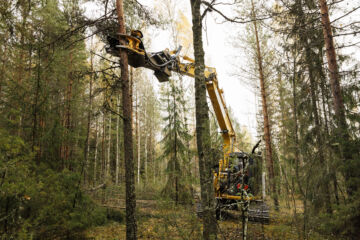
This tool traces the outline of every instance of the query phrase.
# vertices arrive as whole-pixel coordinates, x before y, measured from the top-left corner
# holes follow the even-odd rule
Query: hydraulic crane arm
[[[249,158],[244,152],[238,151],[234,147],[236,139],[235,134],[229,115],[224,98],[222,89],[220,89],[217,77],[216,68],[205,66],[204,72],[206,88],[212,104],[221,132],[223,139],[223,149],[224,157],[219,162],[219,169],[214,169],[214,186],[216,199],[220,201],[219,210],[223,199],[226,201],[251,200],[255,200],[259,198],[237,193],[246,193],[247,181],[245,177],[247,169]],[[159,52],[148,52],[146,51],[141,39],[143,36],[141,32],[136,30],[131,32],[131,35],[108,36],[107,41],[110,44],[106,47],[106,51],[114,56],[119,57],[120,53],[120,49],[126,50],[128,54],[128,64],[135,68],[142,67],[153,70],[155,75],[160,82],[168,82],[172,72],[174,72],[195,78],[195,61],[187,56],[180,56],[181,47],[176,50],[171,52],[167,49]],[[230,156],[242,161],[242,165],[230,166]],[[119,38],[124,39],[125,45],[119,45]],[[242,176],[241,184],[233,181],[239,181],[238,176]],[[233,172],[238,167],[238,172],[234,173]],[[233,191],[234,187],[239,190]],[[242,185],[243,190],[239,189]]]
[[[223,94],[223,90],[219,88],[216,71],[216,69],[211,67],[206,66],[204,72],[206,84],[207,91],[209,95],[218,123],[220,128],[224,143],[223,147],[224,157],[224,161],[219,163],[219,167],[221,171],[228,166],[229,160],[229,154],[234,151],[234,146],[236,139],[234,130],[228,112]],[[181,74],[186,75],[191,77],[195,77],[194,60],[185,56],[184,55],[183,61],[179,61],[178,64],[179,68],[177,72]],[[184,60],[188,61],[190,63],[184,63]]]
[[[160,82],[164,82],[168,81],[172,71],[195,78],[195,61],[187,56],[181,56],[179,55],[181,47],[177,50],[171,52],[167,49],[163,51],[151,53],[146,52],[145,48],[141,40],[142,36],[143,36],[141,32],[136,30],[131,32],[131,35],[118,35],[126,41],[126,45],[119,45],[118,38],[108,37],[109,46],[106,48],[107,52],[115,56],[119,57],[119,48],[127,50],[128,56],[128,61],[131,66],[136,68],[141,67],[147,68],[153,70],[156,76]],[[222,135],[224,143],[223,147],[224,153],[224,159],[219,164],[219,170],[224,171],[229,165],[229,156],[234,150],[234,146],[236,138],[223,95],[223,90],[219,88],[216,70],[215,68],[206,66],[204,71],[206,86]]]

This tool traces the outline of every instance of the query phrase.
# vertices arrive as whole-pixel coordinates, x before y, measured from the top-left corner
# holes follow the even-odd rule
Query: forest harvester
[[[213,169],[214,179],[213,183],[217,205],[216,208],[217,218],[220,218],[224,210],[241,210],[248,213],[249,220],[268,222],[269,218],[269,212],[267,207],[259,195],[261,178],[261,170],[260,166],[261,162],[254,154],[256,148],[259,144],[254,147],[252,154],[248,154],[235,148],[236,135],[232,125],[223,95],[223,90],[219,88],[216,69],[212,67],[205,66],[204,72],[207,91],[211,101],[223,139],[223,157]],[[116,57],[120,57],[120,53],[119,49],[125,49],[128,54],[128,59],[129,65],[135,68],[142,67],[153,70],[155,75],[160,82],[168,82],[172,72],[174,72],[194,78],[195,76],[195,61],[189,57],[180,55],[181,46],[175,51],[164,50],[157,52],[147,52],[142,41],[143,33],[138,30],[132,30],[130,35],[118,34],[118,36],[107,36],[107,40],[108,44],[106,48],[107,52]],[[120,46],[119,38],[121,38],[125,44]],[[253,161],[257,159],[260,161]]]

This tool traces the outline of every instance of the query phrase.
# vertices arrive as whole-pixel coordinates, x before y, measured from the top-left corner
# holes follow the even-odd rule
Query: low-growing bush
[[[78,185],[80,176],[79,174],[69,170],[63,170],[59,171],[53,170],[44,164],[35,164],[35,160],[34,155],[19,137],[11,136],[0,130],[0,239],[76,239],[83,230],[92,226],[104,224],[107,220],[107,214],[106,209],[98,207],[88,196],[79,191]]]

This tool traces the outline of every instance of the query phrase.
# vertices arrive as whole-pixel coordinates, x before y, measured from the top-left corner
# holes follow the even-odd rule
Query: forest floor
[[[176,206],[171,202],[156,200],[137,200],[138,239],[145,239],[168,240],[175,239],[187,240],[194,239],[201,239],[202,225],[201,220],[196,214],[195,206]],[[301,235],[302,229],[300,229],[294,220],[292,210],[286,207],[282,207],[279,212],[270,211],[271,220],[269,224],[264,224],[253,222],[248,222],[248,232],[247,239],[304,239]],[[89,230],[85,233],[87,239],[102,240],[120,240],[125,239],[125,221],[119,222],[110,222],[106,225],[93,228]],[[242,223],[241,219],[228,220],[218,221],[218,239],[225,240],[238,239],[242,239]],[[105,205],[107,207],[113,208],[124,212],[125,200],[117,200]],[[312,232],[306,236],[310,239],[326,239]],[[298,207],[297,212],[302,212],[300,200]]]

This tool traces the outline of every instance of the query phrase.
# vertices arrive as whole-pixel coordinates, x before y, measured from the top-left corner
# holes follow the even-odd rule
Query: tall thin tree
[[[279,204],[277,194],[276,185],[273,162],[273,157],[271,141],[271,134],[269,116],[268,112],[267,97],[266,89],[265,84],[265,78],[263,68],[263,62],[258,32],[255,9],[253,0],[251,0],[252,8],[252,13],[254,29],[256,44],[256,55],[258,67],[260,84],[262,104],[262,109],[264,121],[264,133],[266,156],[267,165],[269,176],[270,183],[272,194],[274,200],[275,208],[278,209]]]
[[[338,129],[337,133],[340,138],[343,153],[343,157],[345,162],[345,177],[347,184],[347,193],[351,196],[356,192],[358,188],[357,184],[354,184],[351,178],[352,178],[359,173],[354,172],[354,167],[347,167],[351,165],[349,162],[352,158],[349,146],[350,146],[349,142],[350,138],[348,131],[348,128],[346,120],[344,103],[340,83],[340,76],[337,61],[337,57],[335,49],[333,36],[331,24],[329,15],[329,11],[326,0],[319,0],[319,6],[321,15],[321,19],[326,50],[326,54],[327,60],[330,79],[330,84],[333,97],[334,101],[333,101],[336,118],[337,125]]]
[[[125,160],[125,174],[126,196],[126,240],[137,240],[137,225],[135,215],[136,203],[134,170],[133,147],[132,124],[132,101],[130,93],[130,86],[128,70],[128,56],[126,51],[120,48],[121,83],[122,95],[123,125],[124,156]],[[123,0],[117,0],[116,5],[119,27],[119,34],[126,34],[125,24],[123,4]],[[120,36],[119,40],[121,45],[125,45],[124,41]]]
[[[201,192],[201,201],[203,208],[203,238],[206,240],[217,238],[217,225],[215,213],[214,198],[214,191],[212,181],[213,178],[211,168],[211,158],[209,149],[211,149],[210,134],[209,108],[206,97],[206,90],[204,70],[205,70],[204,52],[202,38],[202,19],[200,11],[201,0],[190,0],[192,13],[192,18],[193,42],[195,62],[195,102],[196,124],[196,132],[197,138],[196,138],[199,161],[200,180]]]

